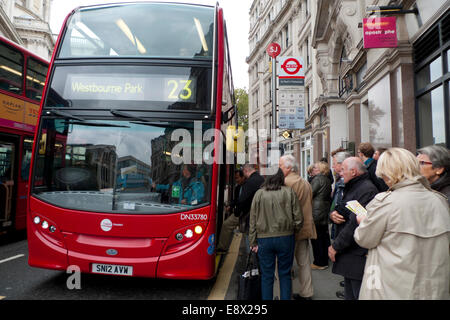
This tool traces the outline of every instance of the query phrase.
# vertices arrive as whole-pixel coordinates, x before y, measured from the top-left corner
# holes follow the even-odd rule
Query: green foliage
[[[235,88],[235,95],[238,112],[238,124],[243,127],[245,133],[248,129],[248,117],[249,119],[248,110],[248,94],[246,89],[239,88]]]

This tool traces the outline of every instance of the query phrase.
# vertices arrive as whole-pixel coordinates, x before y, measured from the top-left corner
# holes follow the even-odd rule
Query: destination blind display
[[[183,102],[196,103],[197,87],[197,79],[194,77],[190,77],[175,75],[152,75],[148,76],[137,75],[111,74],[103,75],[81,74],[69,74],[64,89],[64,98],[74,100],[116,100],[139,101],[154,101]]]

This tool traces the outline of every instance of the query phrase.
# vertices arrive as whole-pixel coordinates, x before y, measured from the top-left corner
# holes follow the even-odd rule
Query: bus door
[[[17,143],[10,138],[0,135],[0,228],[9,227],[12,225],[12,221],[13,211],[15,207],[15,184],[14,173],[16,169],[16,159]]]
[[[21,230],[26,228],[27,202],[29,183],[29,176],[31,157],[33,142],[33,137],[29,136],[26,136],[21,138],[22,142],[20,157],[20,160],[16,161],[16,169],[18,172],[18,178],[15,179],[16,182],[17,198],[15,214],[15,230]]]

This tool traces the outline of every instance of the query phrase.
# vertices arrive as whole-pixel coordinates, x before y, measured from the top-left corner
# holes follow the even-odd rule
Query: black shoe
[[[298,294],[293,294],[293,299],[296,300],[312,300],[312,297],[303,297]]]
[[[339,283],[341,287],[345,287],[345,283],[346,282],[342,281]]]
[[[345,295],[343,291],[337,291],[336,294],[337,298],[341,299],[345,299]]]

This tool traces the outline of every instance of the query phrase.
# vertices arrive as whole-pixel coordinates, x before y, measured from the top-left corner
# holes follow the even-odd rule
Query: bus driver
[[[197,205],[203,202],[203,200],[205,193],[205,189],[204,185],[196,176],[196,166],[184,164],[182,170],[182,177],[171,185],[169,184],[153,184],[153,188],[158,192],[162,192],[167,191],[171,188],[170,195],[174,202],[179,204],[190,205]]]

